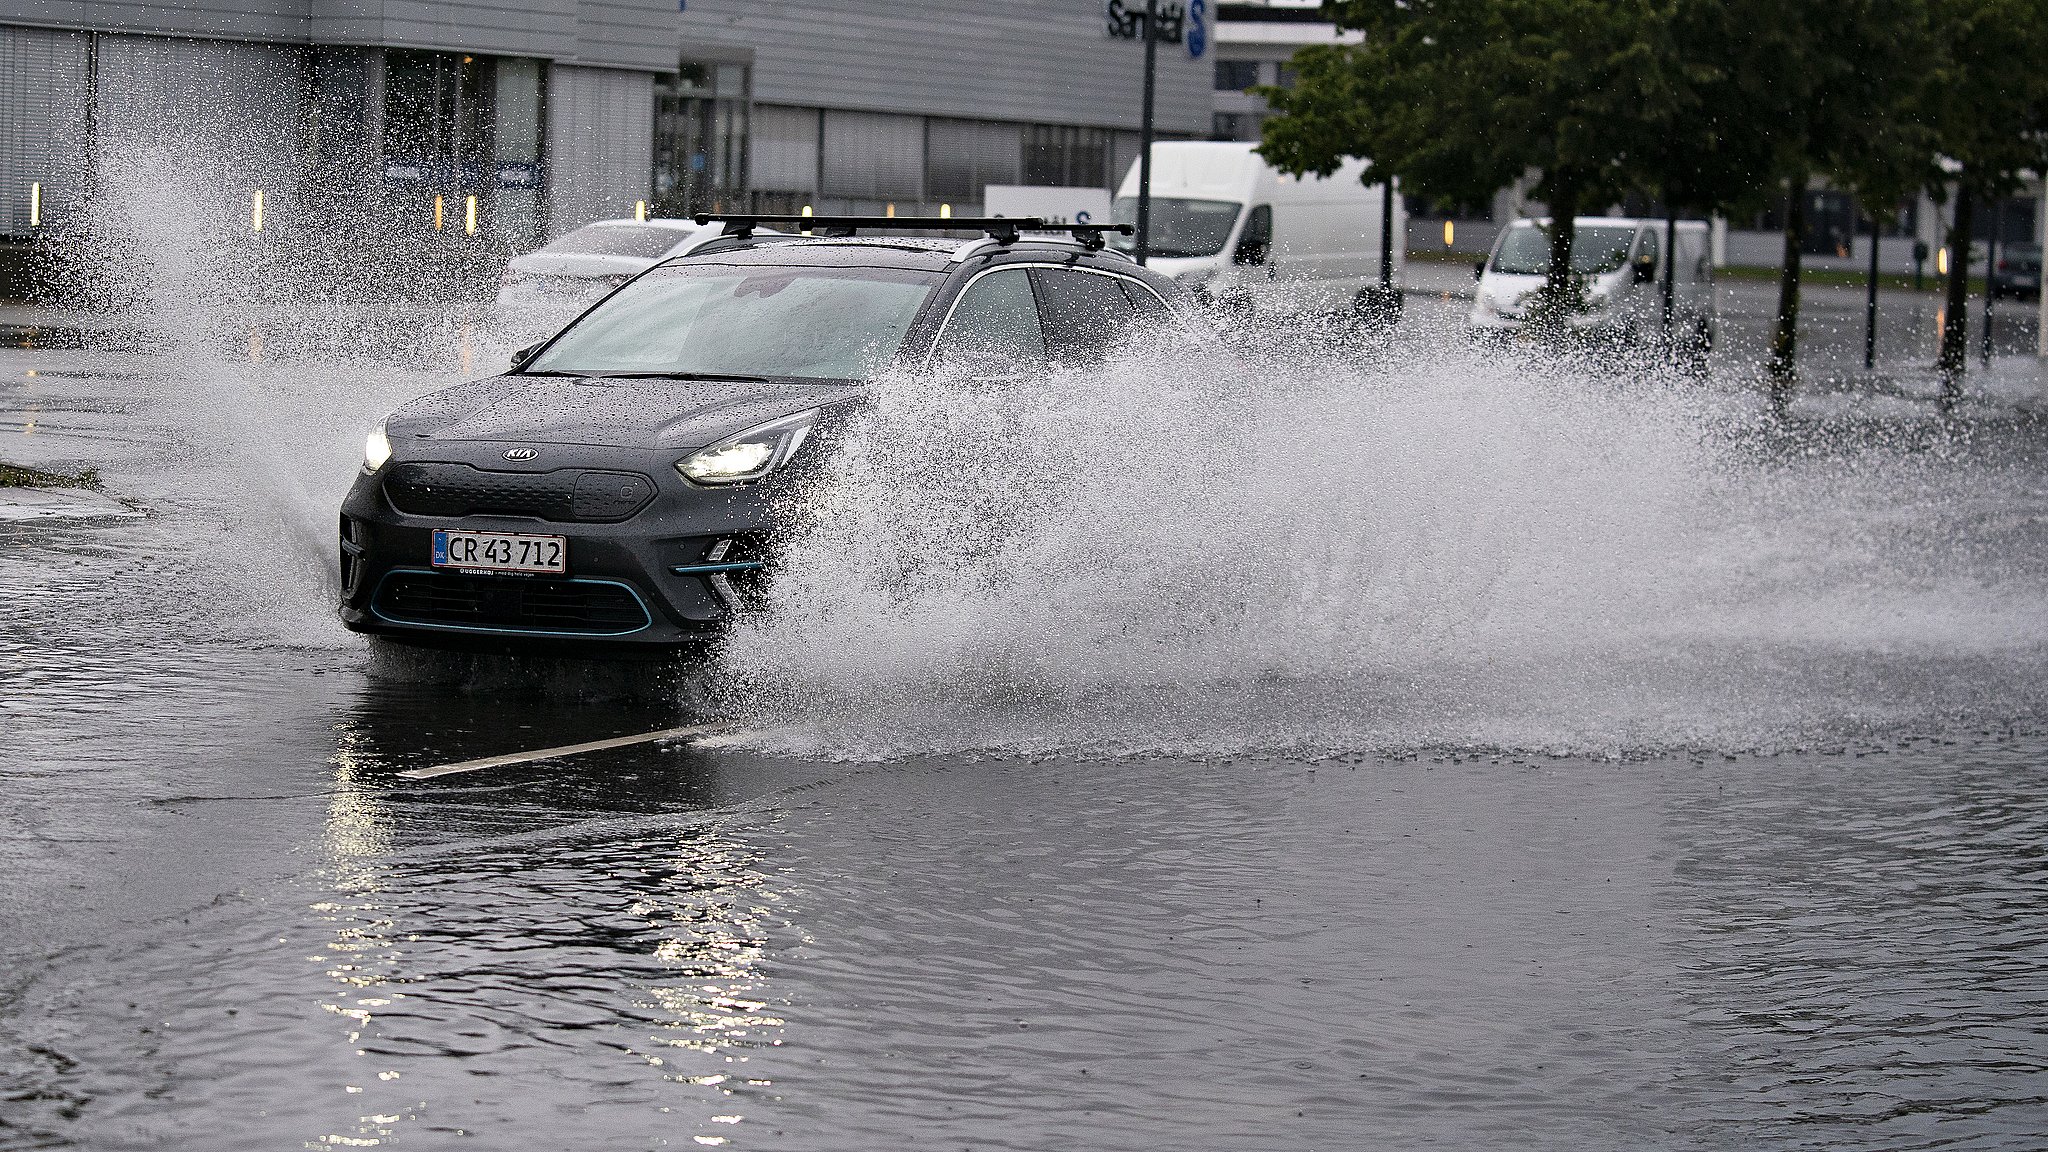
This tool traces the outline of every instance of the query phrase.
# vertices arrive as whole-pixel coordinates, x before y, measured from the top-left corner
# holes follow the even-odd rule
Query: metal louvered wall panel
[[[1142,83],[1142,45],[1107,35],[1103,4],[1069,0],[1009,0],[1001,5],[944,3],[926,0],[691,0],[677,17],[685,56],[694,49],[754,50],[754,97],[763,103],[1134,130],[1139,127]],[[1158,123],[1162,132],[1206,136],[1211,128],[1213,60],[1191,58],[1184,46],[1162,45],[1158,52]]]
[[[636,201],[648,198],[652,167],[653,77],[648,73],[556,65],[550,69],[548,100],[548,138],[551,230],[557,235],[594,220],[632,215]]]
[[[85,140],[88,40],[84,34],[0,25],[0,233],[25,233],[30,230],[32,185],[40,184],[44,225],[60,224],[77,199],[86,170]]]
[[[924,117],[880,113],[829,111],[824,114],[821,145],[821,191],[824,195],[845,198],[919,200],[923,195],[925,150]]]
[[[753,190],[774,193],[814,193],[817,188],[819,146],[817,109],[758,105],[753,109],[750,124],[749,180]]]
[[[998,122],[933,118],[928,128],[927,196],[937,199],[979,201],[987,184],[1019,184],[1020,126]]]
[[[220,155],[190,158],[233,165],[260,166],[294,161],[304,145],[305,97],[308,87],[307,54],[302,48],[230,41],[110,35],[100,37],[98,55],[98,143],[104,150],[168,145],[185,150],[197,138]]]

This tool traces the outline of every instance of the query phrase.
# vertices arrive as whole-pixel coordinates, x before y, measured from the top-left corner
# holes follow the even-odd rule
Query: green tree
[[[1395,174],[1414,192],[1435,199],[1474,204],[1534,169],[1539,177],[1531,192],[1548,206],[1550,253],[1542,310],[1552,318],[1577,305],[1579,288],[1570,268],[1577,213],[1613,202],[1634,182],[1623,161],[1634,150],[1649,148],[1645,136],[1679,96],[1682,81],[1674,72],[1670,4],[1648,0],[1326,0],[1323,11],[1341,28],[1365,33],[1359,46],[1317,46],[1298,53],[1294,88],[1263,91],[1278,115],[1267,120],[1260,152],[1283,171],[1329,174],[1346,155],[1369,159],[1376,179]]]
[[[1948,240],[1951,255],[1938,363],[1948,403],[1958,399],[1967,360],[1967,284],[1975,204],[2008,194],[2019,187],[2023,171],[2048,168],[2048,78],[2043,77],[2042,62],[2048,59],[2048,6],[2040,0],[1925,0],[1931,17],[1936,61],[1920,93],[1919,114],[1947,171],[1933,186],[1938,196],[1952,183],[1956,198]]]
[[[1714,76],[1697,90],[1701,105],[1726,109],[1730,129],[1754,135],[1742,150],[1750,170],[1724,173],[1745,178],[1763,195],[1774,188],[1782,191],[1783,258],[1776,320],[1768,363],[1776,400],[1783,403],[1796,368],[1805,196],[1814,177],[1828,177],[1857,191],[1866,204],[1909,183],[1914,163],[1910,115],[1925,69],[1925,0],[1683,0],[1683,42],[1710,61]]]

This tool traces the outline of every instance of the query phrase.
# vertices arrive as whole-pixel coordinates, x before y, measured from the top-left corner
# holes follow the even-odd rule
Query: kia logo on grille
[[[529,447],[515,447],[505,451],[504,458],[511,461],[525,461],[534,459],[537,455],[537,449]]]

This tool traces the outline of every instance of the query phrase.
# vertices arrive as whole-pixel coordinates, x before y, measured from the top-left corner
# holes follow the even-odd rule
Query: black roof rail
[[[1104,247],[1103,232],[1131,235],[1135,230],[1132,224],[1050,223],[1040,218],[974,217],[919,217],[737,213],[697,213],[693,218],[700,226],[719,221],[727,226],[727,234],[747,239],[758,225],[799,225],[803,230],[835,236],[854,236],[862,229],[908,231],[981,231],[1003,244],[1015,243],[1023,232],[1063,232],[1071,234],[1083,247],[1093,251]]]

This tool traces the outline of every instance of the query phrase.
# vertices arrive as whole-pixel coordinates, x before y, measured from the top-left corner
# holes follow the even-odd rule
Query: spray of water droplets
[[[735,709],[768,732],[752,740],[792,752],[860,757],[957,750],[1320,754],[1444,744],[1614,753],[1680,747],[1765,747],[1928,723],[2004,723],[2040,714],[2048,655],[2048,546],[2039,467],[1992,450],[1909,451],[1888,441],[1823,447],[1774,439],[1740,403],[1670,380],[1428,340],[1377,363],[1269,352],[1236,370],[1152,353],[1019,386],[894,377],[809,499],[810,527],[794,542],[767,608],[738,630],[724,657]]]

